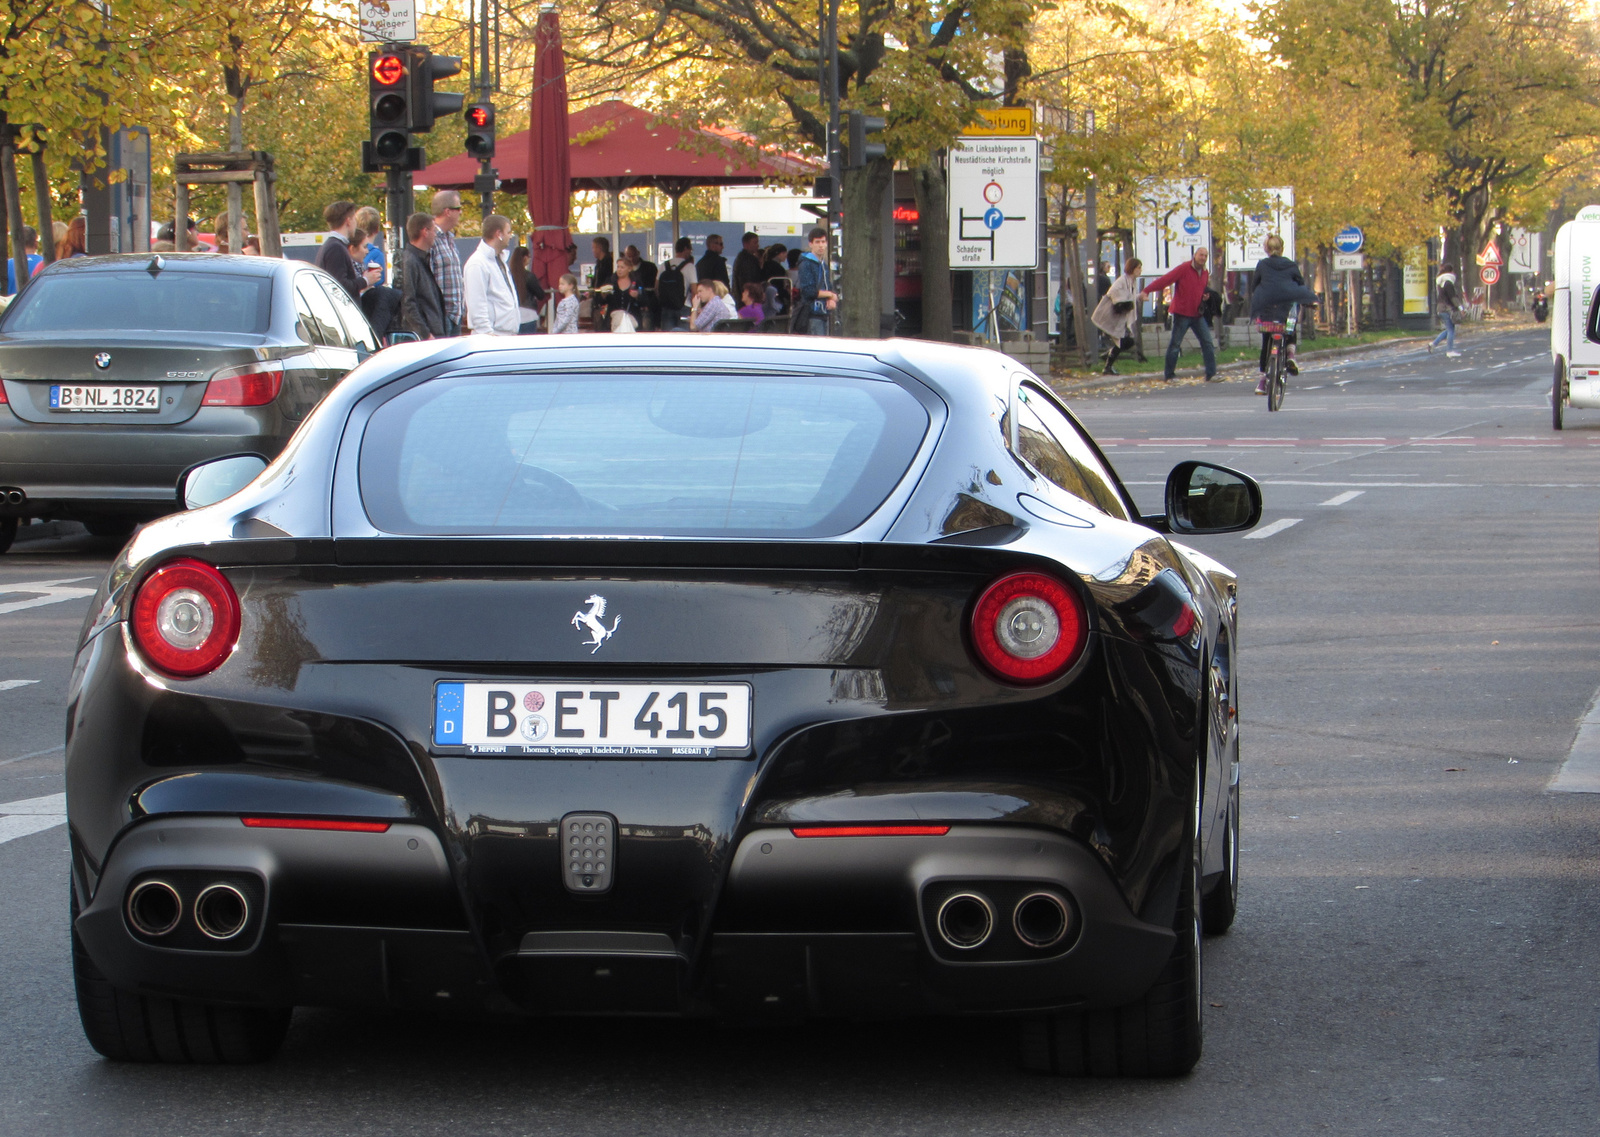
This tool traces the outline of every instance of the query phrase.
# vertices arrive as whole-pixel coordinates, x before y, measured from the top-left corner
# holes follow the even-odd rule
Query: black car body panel
[[[304,418],[377,342],[359,309],[326,274],[307,264],[270,258],[177,254],[160,257],[160,271],[148,272],[153,257],[124,255],[61,260],[41,271],[0,322],[0,380],[6,399],[0,410],[0,488],[22,491],[23,501],[0,500],[0,516],[141,521],[174,511],[176,478],[190,465],[243,451],[274,458]],[[264,281],[266,298],[259,332],[191,327],[170,331],[83,327],[15,330],[29,304],[50,302],[42,290],[109,273],[127,279],[132,290],[157,290],[177,280],[239,279]],[[221,371],[269,362],[282,365],[282,386],[271,401],[259,406],[202,406],[210,380]],[[75,384],[93,387],[156,387],[159,409],[153,412],[65,411],[51,408],[52,387]]]
[[[127,989],[254,1003],[420,1004],[534,1012],[865,1014],[1020,1011],[1122,1005],[1149,987],[1172,950],[1185,836],[1200,779],[1205,872],[1218,873],[1234,732],[1232,575],[1210,559],[1059,492],[1009,448],[1002,422],[1021,369],[993,353],[892,342],[797,347],[789,341],[630,337],[630,345],[457,342],[400,346],[367,363],[324,400],[269,471],[233,499],[146,527],[124,552],[90,608],[70,693],[67,783],[80,937],[101,969]],[[353,477],[364,405],[429,377],[486,368],[593,368],[644,359],[678,365],[876,373],[937,399],[925,444],[885,502],[846,534],[820,540],[570,537],[393,537],[374,530]],[[740,683],[754,693],[749,750],[672,758],[590,753],[528,756],[439,744],[434,735],[434,685],[472,681]],[[1082,597],[1088,645],[1067,673],[1037,687],[1002,682],[977,662],[969,639],[972,605],[990,581],[1021,570],[1052,574]],[[237,650],[210,675],[174,680],[145,663],[126,621],[132,595],[155,567],[185,555],[221,568],[244,613]],[[133,933],[122,914],[126,889],[150,873],[213,873],[246,882],[260,901],[244,947],[164,943]],[[935,910],[962,887],[982,888],[1004,906],[1041,887],[1071,898],[1072,935],[1036,950],[1005,925],[977,951],[953,950],[934,933]],[[603,896],[577,893],[562,882],[564,818],[613,819],[615,879]],[[383,833],[248,829],[239,819],[256,815],[384,822]],[[625,633],[592,647],[574,626],[590,593],[604,593]],[[804,836],[819,826],[930,826],[942,834]]]

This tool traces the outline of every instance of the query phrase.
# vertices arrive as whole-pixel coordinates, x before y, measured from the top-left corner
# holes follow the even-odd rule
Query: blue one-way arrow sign
[[[1343,229],[1335,236],[1334,243],[1338,251],[1349,254],[1359,253],[1364,246],[1364,233],[1362,229],[1352,225]]]

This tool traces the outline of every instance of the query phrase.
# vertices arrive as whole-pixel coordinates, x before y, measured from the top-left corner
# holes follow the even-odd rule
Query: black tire
[[[19,527],[19,519],[14,517],[0,518],[0,554],[5,553],[13,543]]]
[[[1236,781],[1229,789],[1228,815],[1224,836],[1224,872],[1205,894],[1202,903],[1202,926],[1206,935],[1219,935],[1229,931],[1237,916],[1239,881],[1239,816],[1240,797],[1239,786]]]
[[[1564,414],[1569,392],[1564,361],[1558,359],[1555,364],[1551,402],[1552,410],[1553,430],[1560,431],[1564,430]]]
[[[1180,873],[1184,871],[1189,886],[1181,891],[1174,923],[1177,939],[1173,951],[1154,984],[1139,1000],[1119,1008],[1060,1013],[1026,1021],[1021,1030],[1020,1062],[1028,1070],[1072,1077],[1175,1077],[1188,1074],[1201,1057],[1203,1026],[1201,895],[1199,844],[1199,786],[1197,782]]]
[[[100,517],[102,518],[86,519],[81,523],[92,536],[103,538],[115,538],[124,539],[131,535],[139,522],[132,519],[113,517]]]
[[[1280,409],[1284,393],[1284,379],[1283,354],[1286,349],[1284,345],[1277,345],[1270,356],[1267,378],[1267,404],[1269,412],[1275,412]]]
[[[71,938],[75,986],[81,1025],[91,1046],[104,1057],[116,1061],[173,1064],[246,1064],[267,1061],[280,1049],[287,1033],[293,1009],[236,1007],[137,994],[115,987],[90,960],[74,927]],[[74,894],[71,914],[76,918],[77,906]]]

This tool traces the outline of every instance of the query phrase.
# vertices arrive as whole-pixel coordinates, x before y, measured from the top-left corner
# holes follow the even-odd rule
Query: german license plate
[[[752,689],[749,684],[591,683],[541,682],[443,682],[436,684],[433,739],[436,746],[461,747],[471,754],[702,757],[747,751],[750,745]]]
[[[154,412],[159,410],[159,386],[130,386],[90,385],[84,386],[52,385],[50,389],[50,409],[61,411],[108,412]]]

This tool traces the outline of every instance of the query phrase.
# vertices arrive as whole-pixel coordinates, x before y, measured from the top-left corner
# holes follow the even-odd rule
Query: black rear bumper
[[[156,816],[129,829],[111,854],[76,927],[90,957],[121,988],[185,998],[272,1005],[400,1006],[527,1013],[633,1013],[839,1016],[1022,1012],[1067,1006],[1122,1004],[1145,991],[1172,950],[1172,931],[1137,920],[1093,852],[1068,836],[1014,826],[956,826],[946,836],[799,838],[786,829],[756,829],[739,843],[709,938],[698,943],[680,928],[620,928],[609,923],[601,900],[587,926],[529,927],[514,950],[491,959],[479,934],[468,928],[444,847],[427,825],[396,821],[383,833],[247,829],[236,816]],[[1016,939],[1005,908],[1016,896],[1043,889],[1063,895],[1074,914],[1072,933],[1050,949],[1032,950]],[[956,889],[991,897],[997,916],[992,940],[977,950],[956,951],[938,939],[933,909]],[[193,925],[193,897],[212,880],[236,883],[255,903],[244,931],[226,943],[207,940]],[[169,881],[185,898],[180,927],[162,937],[138,934],[124,909],[130,887],[150,878]]]

